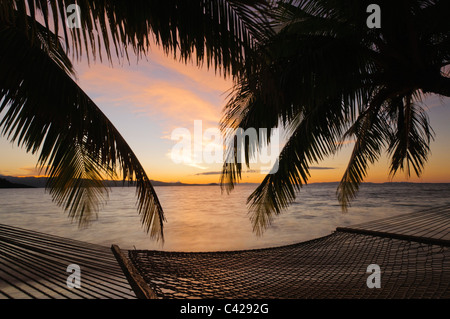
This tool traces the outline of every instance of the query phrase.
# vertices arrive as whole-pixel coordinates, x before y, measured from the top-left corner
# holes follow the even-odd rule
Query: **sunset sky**
[[[194,66],[181,64],[154,48],[153,53],[144,60],[138,61],[132,59],[123,65],[117,63],[112,67],[106,62],[98,62],[88,65],[86,61],[79,62],[76,66],[79,84],[102,110],[119,130],[139,158],[150,179],[169,182],[200,183],[213,183],[219,181],[221,164],[195,163],[175,163],[170,156],[173,148],[177,141],[171,139],[172,132],[178,128],[185,128],[194,135],[194,120],[201,120],[203,132],[209,128],[217,128],[227,97],[227,92],[232,86],[231,80],[227,80],[211,71]],[[432,95],[427,101],[427,108],[431,124],[436,134],[435,141],[431,143],[432,153],[422,178],[408,178],[401,172],[393,181],[434,182],[450,182],[450,124],[450,99],[441,99]],[[27,176],[39,175],[35,168],[37,156],[28,154],[22,149],[1,138],[0,143],[1,158],[0,163],[0,175]],[[335,157],[329,158],[313,167],[310,182],[327,182],[340,180],[350,156],[352,143],[350,143]],[[375,182],[391,181],[388,175],[388,161],[384,156],[377,165],[372,166],[366,181]],[[259,182],[265,176],[257,171],[243,175],[243,182]]]

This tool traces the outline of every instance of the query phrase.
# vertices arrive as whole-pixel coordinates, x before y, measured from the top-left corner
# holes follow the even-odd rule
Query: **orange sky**
[[[175,128],[184,128],[194,133],[194,120],[202,120],[203,131],[209,128],[217,128],[227,96],[227,90],[231,88],[231,81],[215,75],[213,71],[207,71],[192,65],[184,65],[165,56],[156,48],[146,61],[132,62],[128,65],[117,65],[113,67],[99,63],[88,66],[86,62],[77,63],[78,82],[116,126],[128,142],[142,163],[151,179],[172,182],[180,181],[186,183],[205,183],[218,182],[220,175],[212,173],[221,171],[221,163],[210,164],[202,163],[173,163],[170,154],[177,141],[171,140],[171,134]],[[422,177],[408,179],[415,182],[450,182],[450,145],[449,141],[450,137],[450,99],[441,100],[432,96],[427,102],[431,124],[436,132],[436,138],[432,145],[432,154]],[[1,158],[0,163],[0,175],[30,176],[39,174],[35,168],[37,157],[26,153],[21,149],[12,145],[3,137],[0,141]],[[324,182],[339,181],[343,173],[350,155],[352,144],[348,144],[337,156],[313,165],[328,169],[312,169],[310,182]],[[372,167],[366,181],[375,182],[389,182],[387,159],[383,157],[379,163]],[[246,173],[243,182],[259,182],[265,176],[258,173]],[[408,181],[404,174],[400,173],[393,181]]]

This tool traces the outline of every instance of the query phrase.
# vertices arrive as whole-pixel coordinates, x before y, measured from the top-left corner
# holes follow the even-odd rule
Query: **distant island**
[[[0,188],[35,188],[32,186],[19,183],[15,183],[7,180],[8,179],[2,178],[0,178]]]
[[[0,175],[0,188],[45,188],[47,177],[20,177],[12,176]],[[198,184],[191,184],[179,182],[166,182],[151,180],[152,186],[218,186],[218,183]],[[134,182],[130,184],[127,182],[123,183],[122,181],[106,180],[105,184],[110,187],[122,187],[135,186]],[[400,184],[427,184],[429,183],[406,182],[387,182],[377,183],[369,182],[365,182],[361,183],[368,186],[372,185],[383,184]],[[334,185],[338,186],[339,182],[316,182],[307,185],[319,184],[326,185]],[[260,185],[256,183],[238,183],[244,185]],[[447,183],[432,183],[435,184],[449,184]]]
[[[0,188],[44,188],[47,181],[47,177],[20,177],[0,175]],[[178,182],[164,182],[151,180],[153,186],[214,186],[218,185],[217,183],[201,184],[189,184]],[[124,183],[121,181],[106,180],[105,184],[110,187],[121,187],[134,186],[133,182],[130,184],[127,182]]]

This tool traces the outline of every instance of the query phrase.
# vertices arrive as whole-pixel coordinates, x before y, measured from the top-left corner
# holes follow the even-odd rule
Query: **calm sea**
[[[271,227],[260,238],[254,234],[247,214],[246,199],[256,186],[252,185],[240,185],[230,195],[222,194],[219,186],[193,186],[155,187],[166,214],[164,245],[149,239],[141,226],[140,219],[135,206],[136,201],[134,188],[113,188],[106,206],[99,213],[98,218],[91,223],[88,228],[80,229],[52,200],[49,194],[43,189],[0,189],[0,223],[108,246],[117,244],[124,249],[151,249],[177,251],[210,251],[248,249],[278,246],[312,239],[330,234],[339,226],[346,226],[359,223],[436,206],[450,204],[450,184],[367,184],[363,185],[357,198],[347,213],[342,213],[335,196],[336,184],[312,184],[303,188],[297,199],[286,212],[277,217]]]

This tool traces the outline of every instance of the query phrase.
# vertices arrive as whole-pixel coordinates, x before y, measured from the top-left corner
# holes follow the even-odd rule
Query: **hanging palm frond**
[[[446,13],[450,8],[450,2],[436,0],[380,1],[382,29],[370,29],[366,23],[368,1],[310,0],[287,0],[280,2],[274,14],[274,28],[277,32],[261,40],[253,59],[237,79],[224,113],[221,125],[223,132],[228,128],[273,128],[280,124],[287,127],[287,142],[278,159],[278,171],[265,177],[261,184],[248,199],[251,217],[256,232],[260,232],[284,209],[295,199],[302,185],[308,182],[310,163],[333,154],[340,149],[346,139],[355,140],[353,151],[337,191],[337,197],[344,212],[356,196],[360,185],[367,177],[370,165],[375,163],[385,150],[391,158],[391,176],[404,169],[409,177],[411,169],[420,177],[429,154],[433,133],[425,113],[418,105],[421,95],[432,92],[450,97],[450,80],[448,76],[450,27]],[[221,183],[229,191],[240,180],[243,164],[231,161],[223,165]],[[243,145],[247,156],[255,156],[255,146]]]
[[[130,52],[140,57],[148,53],[154,42],[166,52],[183,61],[192,60],[200,66],[204,63],[225,75],[240,73],[243,62],[258,38],[270,30],[266,17],[259,13],[269,7],[265,0],[245,1],[232,0],[196,1],[162,0],[157,1],[97,0],[60,1],[52,0],[0,0],[0,105],[2,134],[10,140],[33,154],[39,153],[38,166],[49,176],[47,187],[56,202],[61,205],[82,225],[92,219],[108,195],[108,189],[103,183],[104,178],[116,178],[118,170],[124,181],[135,182],[138,200],[138,207],[144,226],[153,238],[163,239],[163,211],[152,185],[144,170],[133,152],[118,131],[95,104],[74,81],[75,71],[68,56],[79,59],[84,55],[88,60],[106,57],[112,63],[117,58],[129,59]],[[79,27],[70,28],[67,23],[69,5],[78,5]]]
[[[5,44],[0,49],[0,94],[3,98],[1,102],[0,110],[4,115],[0,124],[3,135],[32,153],[40,152],[38,166],[48,174],[49,178],[47,186],[56,202],[64,206],[72,217],[77,218],[81,224],[88,222],[107,194],[107,188],[102,182],[105,177],[116,177],[115,173],[118,168],[124,180],[136,180],[138,207],[144,225],[152,238],[163,239],[163,210],[149,179],[134,153],[114,126],[94,103],[71,78],[72,67],[65,55],[62,47],[57,41],[49,45],[46,37],[48,30],[44,26],[36,25],[36,36],[32,44],[24,29],[2,25],[0,29],[0,41]]]
[[[385,117],[380,112],[385,97],[383,95],[388,94],[384,91],[378,93],[378,99],[371,104],[367,109],[363,111],[355,122],[343,137],[343,139],[355,137],[356,141],[347,167],[344,173],[337,190],[337,195],[343,210],[346,210],[352,199],[354,199],[362,182],[367,175],[369,164],[374,164],[379,158],[385,146],[386,136],[389,129],[387,125]]]
[[[267,175],[263,181],[249,197],[247,203],[249,204],[250,218],[257,234],[261,234],[270,224],[274,216],[279,214],[295,200],[298,192],[303,185],[307,183],[310,176],[310,164],[318,163],[327,156],[335,153],[339,147],[339,137],[342,133],[343,127],[342,125],[344,114],[340,100],[321,104],[302,114],[301,118],[294,121],[295,129],[280,153],[277,164],[277,169]]]
[[[167,54],[171,54],[183,61],[192,60],[201,66],[204,62],[225,75],[238,73],[246,55],[250,53],[258,38],[270,31],[267,15],[260,14],[269,8],[268,2],[261,0],[244,1],[234,0],[198,0],[194,1],[174,0],[135,0],[131,1],[125,0],[59,0],[14,0],[2,4],[2,15],[7,15],[11,24],[29,25],[34,31],[38,22],[34,17],[40,17],[47,28],[52,30],[54,35],[62,35],[66,49],[78,60],[83,54],[88,58],[103,58],[104,53],[110,62],[114,56],[127,59],[130,52],[140,57],[150,52],[153,42],[162,47]],[[78,15],[81,28],[70,28],[65,24],[68,16],[75,13],[67,10],[72,3],[79,7]],[[10,14],[16,10],[20,15]],[[27,15],[34,19],[27,19]],[[31,38],[35,32],[31,32]]]
[[[390,175],[393,176],[399,171],[404,171],[408,177],[411,175],[411,166],[417,176],[421,176],[424,166],[427,161],[430,150],[430,143],[434,137],[434,133],[429,124],[429,120],[425,111],[420,105],[412,102],[412,96],[408,95],[403,100],[400,100],[396,107],[393,115],[397,117],[397,121],[394,125],[393,131],[389,137],[390,141],[388,151],[391,157]]]

